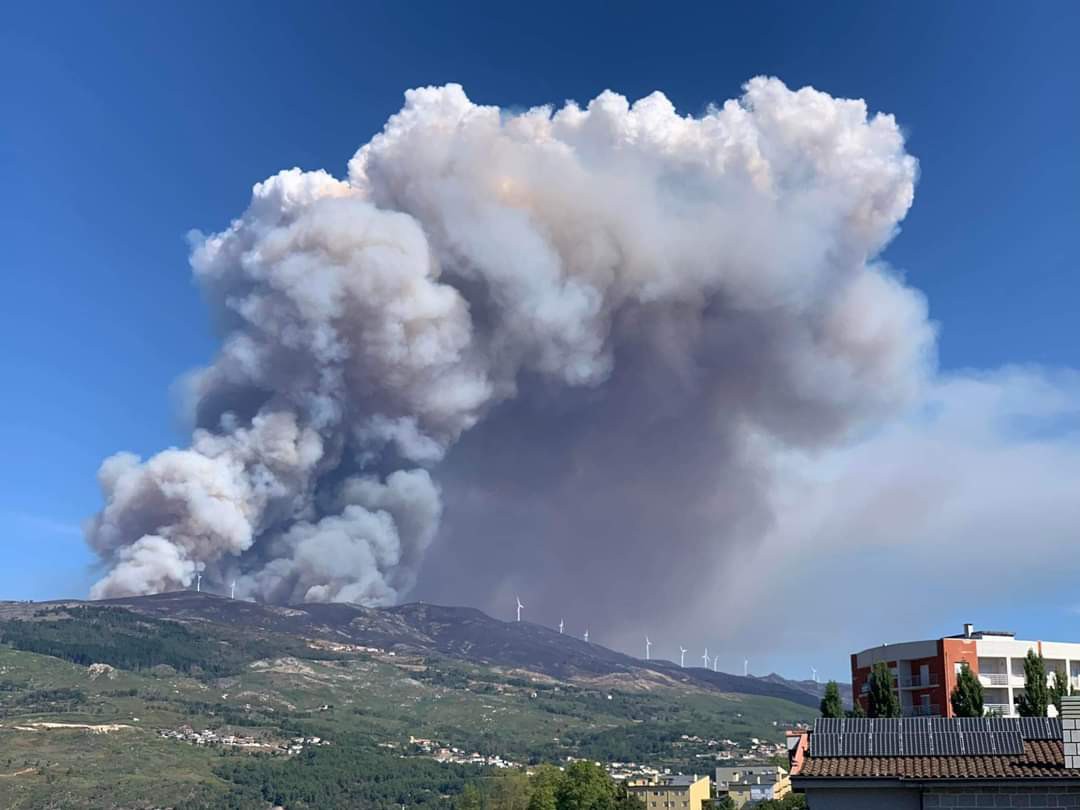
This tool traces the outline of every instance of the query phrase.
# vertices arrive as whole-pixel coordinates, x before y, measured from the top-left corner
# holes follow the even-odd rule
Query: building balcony
[[[979,678],[982,685],[987,686],[1008,686],[1010,683],[1010,676],[1005,673],[980,673]]]
[[[934,673],[930,673],[925,679],[921,675],[917,675],[906,677],[901,677],[897,679],[901,689],[915,689],[937,687],[939,684],[938,676]]]
[[[903,711],[904,716],[909,717],[934,717],[941,716],[940,706],[931,704],[929,705],[914,705],[909,707],[905,707]]]
[[[985,714],[1005,717],[1014,715],[1014,707],[1008,704],[984,703],[984,710]]]

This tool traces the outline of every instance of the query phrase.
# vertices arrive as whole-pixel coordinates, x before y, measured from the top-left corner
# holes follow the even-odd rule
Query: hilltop
[[[161,618],[187,622],[207,622],[277,634],[370,646],[418,654],[431,653],[480,664],[539,673],[555,678],[577,680],[612,678],[618,681],[669,682],[728,693],[774,697],[816,708],[820,699],[820,684],[789,681],[774,674],[762,678],[741,676],[695,667],[681,668],[667,660],[645,661],[531,622],[504,622],[473,608],[414,603],[385,608],[368,608],[348,603],[313,603],[279,606],[230,599],[210,594],[185,591],[91,602],[59,601],[40,605],[113,605]]]

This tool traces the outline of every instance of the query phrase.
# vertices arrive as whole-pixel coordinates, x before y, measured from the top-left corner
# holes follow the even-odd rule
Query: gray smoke
[[[408,91],[404,108],[349,163],[348,180],[292,168],[255,186],[249,209],[220,234],[194,237],[191,264],[223,334],[215,362],[187,380],[195,429],[191,445],[143,460],[126,453],[105,460],[99,473],[106,506],[88,525],[88,541],[111,570],[92,589],[96,597],[188,587],[199,570],[218,583],[238,577],[242,594],[261,599],[393,603],[415,587],[430,546],[438,551],[418,585],[423,592],[481,603],[524,580],[562,599],[646,607],[655,600],[626,577],[662,565],[664,583],[689,570],[719,571],[730,548],[756,540],[771,525],[770,480],[784,453],[825,449],[892,414],[918,394],[934,347],[923,300],[876,260],[911,205],[917,168],[891,115],[868,116],[865,104],[757,77],[741,97],[698,117],[680,117],[660,92],[633,103],[608,91],[589,103],[515,113],[471,103],[458,85]]]

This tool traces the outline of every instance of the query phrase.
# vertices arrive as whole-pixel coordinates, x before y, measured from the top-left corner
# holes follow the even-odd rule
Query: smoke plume
[[[587,104],[513,112],[472,103],[457,85],[409,90],[402,110],[350,160],[347,179],[292,168],[255,185],[248,209],[219,234],[193,236],[191,266],[222,334],[218,357],[185,380],[195,427],[191,445],[142,460],[125,452],[105,460],[98,475],[106,504],[87,526],[88,541],[108,567],[93,596],[148,593],[189,586],[200,570],[210,584],[239,580],[239,594],[273,602],[346,600],[376,605],[393,603],[411,591],[484,603],[523,583],[575,608],[612,615],[630,602],[642,611],[695,585],[679,578],[694,571],[711,582],[731,549],[758,540],[773,522],[769,498],[776,467],[791,451],[814,454],[873,426],[913,399],[926,376],[934,339],[923,300],[876,259],[911,205],[917,168],[891,115],[868,115],[865,103],[756,77],[741,96],[694,118],[681,116],[660,92],[634,102],[607,91]]]

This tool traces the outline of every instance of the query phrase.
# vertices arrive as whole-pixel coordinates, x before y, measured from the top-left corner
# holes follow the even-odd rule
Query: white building
[[[1049,683],[1053,683],[1057,673],[1062,672],[1074,689],[1080,690],[1080,643],[1019,640],[1012,633],[1004,631],[977,631],[969,623],[960,635],[936,639],[880,645],[851,655],[852,681],[855,699],[866,705],[870,673],[875,663],[886,662],[892,672],[896,691],[905,716],[953,716],[949,698],[964,663],[969,666],[984,688],[984,708],[1002,716],[1018,716],[1015,707],[1024,689],[1024,659],[1030,649],[1044,657]]]

